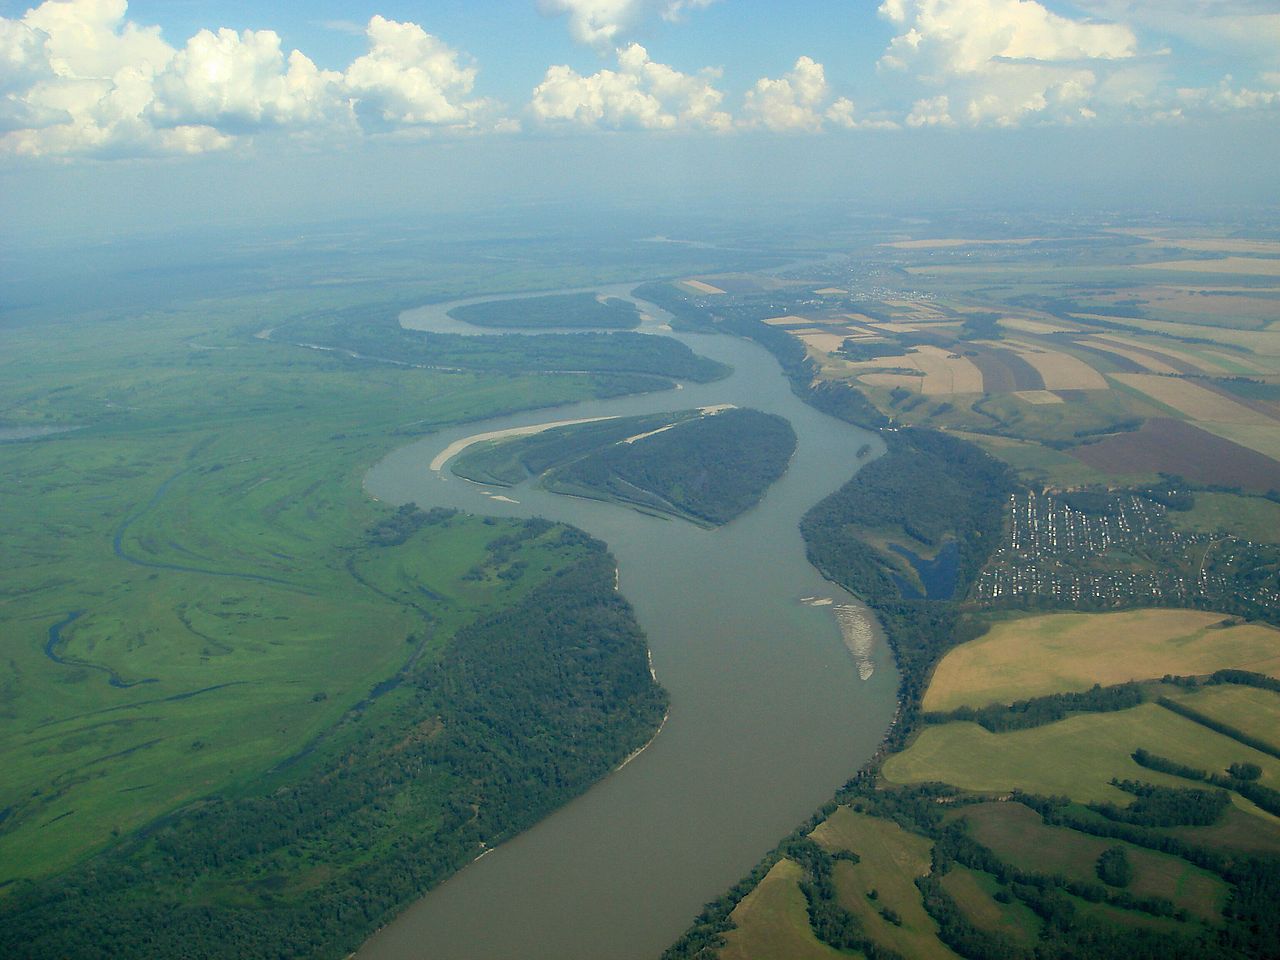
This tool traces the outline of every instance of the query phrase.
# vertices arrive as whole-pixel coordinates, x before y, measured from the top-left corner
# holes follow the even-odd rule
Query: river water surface
[[[414,904],[360,948],[361,960],[652,960],[685,929],[704,904],[738,880],[780,839],[826,800],[875,749],[893,715],[897,676],[877,630],[856,600],[823,579],[807,561],[797,525],[804,512],[847,480],[860,464],[854,452],[865,443],[882,450],[877,437],[820,413],[795,397],[773,358],[758,345],[728,336],[673,334],[696,351],[732,366],[735,373],[720,382],[641,396],[575,404],[475,423],[431,435],[389,455],[367,474],[366,489],[381,500],[521,517],[540,516],[571,523],[606,541],[619,563],[619,584],[649,639],[656,676],[671,694],[670,717],[654,743],[618,771],[526,832],[487,854]],[[799,444],[789,469],[758,507],[720,529],[705,530],[680,521],[654,518],[616,505],[550,494],[526,484],[510,489],[484,487],[428,467],[446,446],[470,435],[558,420],[646,413],[727,403],[778,414],[792,422]],[[456,302],[409,311],[401,322],[417,329],[492,334],[447,318]],[[636,300],[646,315],[645,329],[655,333],[669,317],[658,307]],[[596,289],[630,299],[627,286]]]

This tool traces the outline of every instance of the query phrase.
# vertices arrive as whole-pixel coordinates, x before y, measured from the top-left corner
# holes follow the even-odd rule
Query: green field
[[[830,851],[847,850],[858,854],[860,862],[837,861],[835,879],[839,902],[857,917],[866,933],[877,943],[910,957],[926,960],[951,960],[957,955],[937,940],[937,925],[924,910],[915,879],[930,872],[930,842],[924,838],[905,831],[898,824],[857,813],[846,807],[840,807],[811,833],[813,838]],[[890,923],[881,912],[885,908],[898,915],[900,923]],[[873,900],[868,894],[874,890],[876,895]]]
[[[736,928],[724,934],[725,943],[718,954],[721,960],[762,960],[766,958],[786,958],[790,960],[834,960],[848,955],[819,941],[813,933],[807,915],[806,900],[798,885],[803,876],[802,867],[784,858],[778,862],[752,891],[736,907],[731,916]]]
[[[1216,721],[1231,726],[1280,750],[1280,694],[1273,691],[1237,685],[1221,685],[1198,690],[1192,696],[1179,698],[1200,713]]]
[[[952,897],[968,919],[978,928],[1009,939],[1018,946],[1032,947],[1039,938],[1041,922],[1031,909],[1019,901],[1003,903],[994,898],[1003,887],[993,875],[954,865],[942,879],[943,888]]]
[[[1273,786],[1280,783],[1280,761],[1149,703],[1130,710],[1099,714],[1081,714],[1034,729],[992,734],[973,723],[957,722],[925,728],[908,750],[890,757],[882,767],[886,780],[900,784],[940,781],[972,791],[999,793],[1017,789],[1031,793],[1067,796],[1080,801],[1108,801],[1126,806],[1130,796],[1109,785],[1111,778],[1140,780],[1183,787],[1186,781],[1138,766],[1130,756],[1138,747],[1200,769],[1219,770],[1236,761],[1254,762],[1263,768],[1263,782]],[[1251,804],[1239,801],[1247,809],[1257,811]]]
[[[1181,859],[1122,842],[1090,836],[1067,828],[1045,825],[1039,814],[1018,803],[987,803],[963,807],[954,815],[967,823],[970,835],[997,854],[1003,861],[1028,872],[1060,874],[1074,880],[1092,882],[1097,880],[1095,868],[1100,855],[1108,848],[1119,846],[1124,850],[1133,870],[1133,879],[1126,889],[1138,896],[1160,897],[1207,920],[1218,920],[1227,900],[1228,886],[1220,878]]]
[[[631,389],[640,383],[602,372],[557,376],[427,370],[354,360],[254,337],[283,308],[265,298],[175,308],[160,314],[8,326],[0,369],[0,421],[12,425],[75,426],[70,432],[0,446],[7,493],[0,511],[7,545],[0,563],[0,601],[6,668],[0,691],[0,761],[7,773],[0,788],[0,880],[54,873],[181,804],[210,793],[240,790],[324,731],[412,659],[433,655],[449,630],[494,603],[514,602],[536,583],[462,582],[495,532],[482,524],[452,526],[397,574],[385,568],[394,552],[368,546],[365,530],[386,512],[361,491],[362,473],[385,452],[441,425]],[[386,588],[398,575],[420,580],[445,601],[425,615],[420,601]]]
[[[1170,512],[1169,517],[1176,528],[1195,533],[1222,534],[1268,543],[1280,542],[1280,504],[1260,497],[1250,497],[1228,494],[1196,492],[1194,509],[1184,512]]]

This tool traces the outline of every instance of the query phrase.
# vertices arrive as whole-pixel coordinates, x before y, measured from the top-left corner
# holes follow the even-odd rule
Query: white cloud
[[[1280,75],[1268,74],[1260,78],[1266,88],[1261,89],[1237,86],[1230,75],[1226,76],[1214,87],[1202,88],[1183,88],[1176,91],[1182,111],[1198,112],[1207,110],[1213,112],[1280,108]]]
[[[650,60],[644,46],[632,44],[617,51],[617,70],[604,69],[589,76],[579,74],[566,65],[552,66],[533,93],[530,108],[534,116],[544,123],[567,122],[589,127],[651,129],[699,128],[725,130],[732,124],[728,114],[718,109],[724,95],[713,85],[720,73],[707,68],[695,74],[684,74],[667,65]]]
[[[231,132],[249,132],[270,127],[299,127],[329,122],[346,108],[337,91],[342,74],[318,70],[312,61],[296,50],[289,55],[287,66],[278,35],[271,31],[245,31],[241,34],[223,28],[215,34],[205,29],[194,35],[154,82],[155,97],[147,113],[158,126],[204,125]]]
[[[309,138],[377,134],[509,127],[507,121],[489,119],[495,106],[472,95],[477,72],[450,47],[415,24],[373,17],[364,29],[369,49],[343,72],[321,70],[299,50],[285,54],[274,31],[201,30],[178,51],[162,40],[158,28],[140,26],[127,20],[125,0],[47,0],[18,20],[0,18],[0,153],[35,156],[87,155],[104,157],[197,152],[228,148],[245,136],[275,131]]]
[[[848,128],[858,126],[852,101],[846,98],[830,99],[823,65],[803,55],[796,62],[792,70],[779,79],[762,78],[746,93],[742,122],[744,126],[765,128],[776,131],[818,131],[828,124]]]
[[[593,46],[602,52],[613,49],[623,38],[623,33],[648,16],[658,15],[667,20],[678,20],[685,10],[707,7],[716,0],[539,0],[539,8],[547,15],[567,15],[571,35],[578,42]]]
[[[914,104],[905,121],[908,127],[916,128],[928,126],[953,126],[954,122],[950,115],[950,106],[949,99],[945,94],[933,98],[918,100]]]
[[[371,50],[351,64],[344,76],[344,88],[356,101],[356,112],[367,127],[383,129],[399,125],[424,126],[470,127],[489,106],[484,101],[470,100],[477,72],[476,67],[460,65],[458,53],[414,23],[401,23],[374,16],[366,28]]]
[[[960,115],[970,124],[1015,125],[1029,118],[1061,120],[1086,119],[1094,114],[1088,103],[1101,71],[1137,55],[1138,41],[1131,28],[1122,24],[1075,20],[1056,14],[1034,0],[884,0],[878,11],[900,29],[879,61],[882,69],[910,71],[923,86],[946,90],[947,106],[941,111],[935,109],[939,97],[925,97],[918,101],[906,120],[911,127],[952,122],[951,101],[964,105]]]

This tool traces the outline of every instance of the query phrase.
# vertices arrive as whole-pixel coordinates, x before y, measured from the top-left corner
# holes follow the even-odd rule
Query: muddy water
[[[486,855],[413,905],[361,948],[362,960],[552,960],[654,958],[684,930],[703,905],[741,877],[774,843],[825,801],[873,751],[892,717],[897,676],[877,630],[855,599],[827,582],[807,563],[797,525],[806,510],[849,478],[860,464],[854,453],[865,442],[880,450],[876,437],[818,412],[795,398],[772,357],[756,345],[725,336],[677,335],[698,352],[731,365],[735,373],[721,382],[637,397],[588,402],[486,421],[434,435],[391,454],[367,474],[367,491],[386,501],[448,506],[490,515],[542,516],[571,523],[606,541],[619,562],[619,581],[650,641],[654,670],[671,695],[671,714],[659,737],[633,761],[528,831]],[[559,496],[525,485],[512,489],[485,488],[429,466],[447,446],[470,435],[558,420],[637,414],[724,403],[784,415],[796,430],[799,446],[788,471],[758,507],[723,528],[707,531],[686,523],[649,517],[615,505]],[[424,329],[464,331],[445,315],[456,303],[406,313],[404,324]],[[658,331],[667,317],[651,304],[639,302],[649,317],[643,329]],[[627,295],[623,288],[599,288],[610,296]]]

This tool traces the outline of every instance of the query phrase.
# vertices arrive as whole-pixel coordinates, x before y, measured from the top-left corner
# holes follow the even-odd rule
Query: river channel
[[[740,879],[777,841],[828,799],[875,749],[893,716],[897,676],[876,626],[856,600],[822,578],[807,561],[797,527],[803,513],[855,473],[858,448],[870,443],[872,459],[883,449],[875,436],[820,413],[796,398],[771,355],[753,343],[723,335],[669,334],[663,310],[636,299],[646,317],[642,330],[674,336],[702,354],[733,366],[733,375],[712,384],[686,384],[676,390],[527,412],[442,431],[394,452],[371,469],[365,480],[368,493],[387,502],[454,507],[479,514],[548,518],[574,524],[606,542],[619,563],[619,585],[648,637],[654,671],[671,696],[670,716],[660,734],[643,752],[584,794],[521,835],[490,852],[414,904],[360,948],[361,960],[651,960],[684,931],[704,904]],[[799,439],[794,461],[758,507],[715,531],[645,515],[616,505],[555,495],[528,484],[505,490],[472,483],[429,465],[450,444],[476,434],[561,420],[638,414],[731,403],[781,415],[791,422]],[[448,318],[447,310],[472,299],[422,308],[402,316],[405,327],[493,335]],[[632,299],[624,286],[594,288],[608,295]]]

